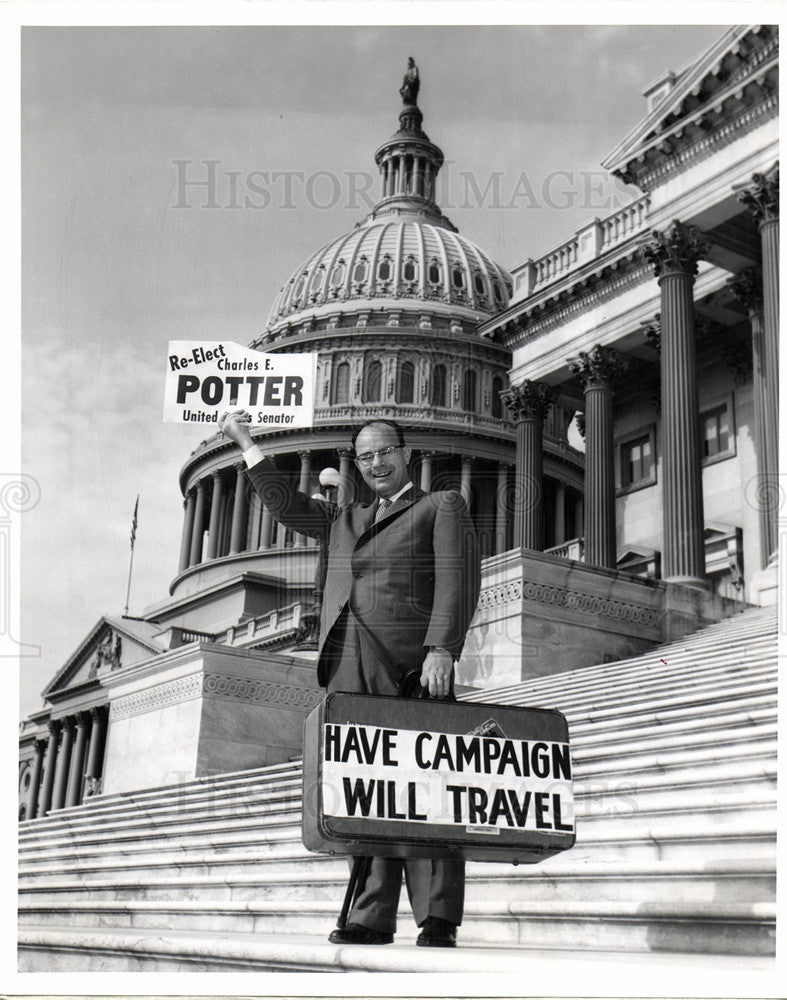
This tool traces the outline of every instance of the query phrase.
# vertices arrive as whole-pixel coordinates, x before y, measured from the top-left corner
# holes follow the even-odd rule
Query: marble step
[[[136,844],[142,830],[153,851],[160,850],[163,842],[173,841],[180,847],[185,845],[184,837],[207,838],[212,847],[240,840],[275,841],[282,837],[300,836],[300,795],[277,805],[267,801],[256,810],[249,802],[240,813],[234,805],[217,816],[212,812],[209,817],[198,811],[187,817],[177,808],[158,817],[154,828],[145,816],[114,823],[110,829],[74,829],[69,826],[51,828],[46,835],[40,833],[27,841],[23,849],[23,858],[46,849],[49,843],[55,851],[65,846],[70,854],[76,845],[107,841]],[[686,794],[691,786],[699,786],[715,794],[726,795],[729,787],[734,790],[741,785],[752,788],[774,783],[776,772],[775,757],[770,750],[763,756],[745,755],[739,758],[724,757],[705,762],[700,773],[692,762],[665,771],[660,764],[636,771],[634,780],[619,768],[574,781],[575,796],[579,805],[586,798],[592,802],[586,809],[600,811],[611,805],[619,811],[625,810],[633,795],[669,793]],[[641,807],[635,803],[629,810]]]
[[[539,683],[534,679],[522,681],[504,688],[487,688],[464,691],[460,700],[475,701],[506,702],[512,697],[529,699],[558,698],[568,705],[579,702],[590,694],[598,694],[601,689],[605,698],[616,699],[621,695],[636,693],[640,690],[656,691],[670,689],[680,693],[691,688],[693,684],[710,686],[714,683],[735,681],[750,673],[765,677],[775,668],[776,642],[773,638],[764,641],[755,649],[742,653],[736,648],[715,658],[703,657],[670,658],[666,665],[661,657],[646,668],[642,665],[632,666],[628,671],[586,676],[582,670],[553,674]],[[576,682],[570,685],[559,678],[570,676]]]
[[[568,872],[564,866],[522,866],[469,864],[466,896],[468,911],[493,901],[499,909],[510,902],[537,902],[565,900],[570,902],[617,901],[667,902],[674,900],[676,891],[684,898],[699,902],[724,901],[742,902],[774,901],[776,887],[775,858],[718,863],[699,873],[686,864],[645,863],[620,865],[585,863]],[[178,900],[114,899],[84,899],[64,901],[56,896],[44,898],[42,893],[22,896],[19,907],[20,921],[24,923],[72,923],[88,927],[92,921],[101,925],[123,926],[132,924],[131,916],[140,915],[135,925],[142,926],[160,911],[203,914],[207,920],[214,913],[247,914],[249,910],[283,913],[292,907],[298,912],[302,901],[287,898],[235,900],[182,899]],[[335,886],[335,898],[340,899],[348,868],[344,861],[334,860],[322,870],[322,885]],[[327,907],[332,905],[328,899],[320,903]]]
[[[223,843],[225,853],[252,848],[257,852],[271,850],[273,844],[289,837],[290,841],[300,841],[300,826],[288,823],[276,829],[274,838],[266,837],[260,847],[261,831],[256,827],[242,835],[225,835],[218,842],[196,821],[186,833],[172,834],[167,842],[127,838],[86,844],[77,836],[68,842],[67,863],[64,858],[63,841],[56,843],[44,840],[22,852],[19,867],[20,875],[43,870],[53,862],[66,863],[79,871],[79,864],[90,862],[91,866],[119,859],[123,867],[148,864],[160,865],[181,863],[194,858],[201,861],[201,852],[210,852],[209,857],[215,857],[218,845]],[[621,782],[603,788],[599,785],[583,794],[581,782],[575,788],[575,813],[579,821],[603,814],[620,817],[634,813],[640,814],[678,811],[685,801],[686,788],[665,784],[647,789]],[[774,798],[774,778],[771,774],[716,785],[700,782],[692,794],[693,809],[741,808],[743,803],[759,806],[771,804]]]
[[[169,930],[140,928],[21,927],[19,933],[21,971],[35,971],[33,954],[44,948],[50,955],[49,971],[69,968],[51,960],[68,953],[79,956],[79,968],[157,968],[157,958],[211,968],[216,961],[225,970],[229,961],[237,962],[239,968],[298,968],[298,960],[311,970],[331,967],[330,962],[352,953],[348,967],[395,971],[398,955],[402,958],[401,971],[481,971],[502,968],[472,950],[485,945],[504,949],[513,969],[527,970],[527,949],[541,949],[548,943],[550,950],[590,951],[607,950],[640,954],[655,950],[689,953],[761,956],[771,955],[774,945],[775,907],[771,903],[723,905],[694,903],[646,906],[619,902],[587,904],[510,905],[505,913],[475,914],[460,931],[462,947],[447,953],[431,949],[423,966],[414,964],[418,951],[405,955],[416,931],[411,925],[400,929],[398,946],[355,948],[331,946],[326,940],[328,929],[313,935],[307,953],[300,949],[309,939],[307,931],[278,935],[221,930]],[[131,964],[85,965],[85,955]],[[300,917],[306,925],[309,914],[303,911]],[[471,957],[476,958],[473,965],[464,964]]]
[[[155,814],[172,809],[174,798],[177,810],[183,813],[191,809],[203,811],[206,803],[213,802],[217,808],[224,808],[227,800],[237,799],[237,804],[245,806],[258,795],[271,803],[300,794],[300,773],[291,766],[288,772],[283,772],[274,779],[259,781],[254,771],[245,785],[241,778],[230,789],[200,785],[187,790],[162,788],[140,796],[134,794],[110,800],[99,797],[81,806],[58,812],[42,820],[31,820],[21,826],[20,842],[42,836],[48,828],[67,824],[73,826],[92,826],[99,821],[131,814],[152,818]],[[607,742],[577,740],[572,747],[572,760],[580,773],[588,761],[600,761],[622,755],[629,769],[632,760],[657,748],[682,747],[685,742],[685,732],[678,727],[665,732],[658,729],[631,741],[611,739]],[[691,739],[695,747],[705,743],[721,746],[735,743],[742,747],[772,737],[776,725],[764,719],[758,722],[750,721],[744,726],[715,727],[712,720],[700,731],[692,733]]]
[[[206,847],[217,853],[247,848],[251,845],[262,853],[283,842],[300,843],[301,831],[299,810],[280,815],[275,822],[268,816],[263,826],[252,816],[229,825],[225,820],[206,821],[196,818],[187,823],[147,830],[141,844],[138,830],[125,828],[96,831],[86,838],[85,832],[66,831],[64,836],[49,835],[26,846],[22,854],[24,861],[61,856],[65,850],[72,858],[97,850],[146,852],[154,853],[173,848],[183,852]],[[607,810],[610,806],[618,811],[641,808],[640,796],[654,796],[652,802],[664,808],[665,798],[677,793],[686,794],[692,786],[702,794],[716,794],[723,797],[736,795],[740,789],[755,789],[776,784],[776,760],[745,760],[717,763],[712,771],[706,767],[700,776],[692,766],[666,773],[659,769],[644,777],[640,775],[635,787],[625,781],[605,782],[594,780],[575,783],[575,795],[579,805],[583,799],[590,799],[584,808],[588,812]],[[636,794],[638,800],[631,803],[630,796]]]
[[[201,901],[82,901],[46,906],[23,904],[19,912],[20,927],[124,928],[165,928],[169,931],[206,930],[254,933],[311,934],[327,933],[334,924],[338,908],[336,901],[325,899],[305,902],[289,907],[276,900],[244,901],[214,901],[207,905]],[[598,883],[571,884],[580,894],[573,898],[566,893],[559,898],[539,899],[532,885],[530,894],[496,896],[494,902],[472,895],[467,897],[462,930],[463,940],[514,945],[521,937],[520,921],[559,917],[601,915],[613,918],[630,915],[642,900],[639,894],[627,898],[619,889],[616,896],[593,897],[592,892]],[[772,907],[774,894],[773,878],[761,901],[731,894],[741,883],[727,886],[728,894],[722,901],[711,894],[719,883],[696,884],[697,894],[690,897],[694,906],[706,906],[712,902],[720,903],[720,910],[736,914],[740,908],[748,906],[761,913],[764,907]],[[414,936],[409,908],[405,900],[400,906],[398,917],[400,936]],[[665,904],[675,904],[665,893],[648,899],[646,911],[665,910]]]
[[[218,855],[214,852],[189,855],[175,852],[154,857],[134,855],[112,859],[97,859],[91,864],[89,858],[78,864],[71,859],[51,859],[19,866],[20,889],[51,885],[61,881],[70,885],[75,878],[82,880],[83,885],[112,880],[134,884],[146,875],[153,879],[158,872],[176,872],[183,877],[219,874],[229,877],[257,874],[262,878],[275,873],[287,874],[294,869],[304,872],[320,871],[327,856],[307,853],[297,842],[289,842],[262,851],[255,849]],[[775,836],[776,813],[772,803],[744,803],[739,806],[672,810],[657,814],[632,813],[627,816],[606,815],[581,817],[577,820],[578,842],[586,849],[590,847],[594,838],[604,841],[621,838],[621,830],[625,826],[626,840],[650,839],[658,845],[662,841],[692,838],[697,839],[711,833],[718,839],[726,834],[739,835],[743,823],[748,832],[762,837]]]
[[[340,899],[347,880],[347,860],[334,858],[305,870],[297,859],[283,871],[267,871],[264,876],[244,870],[237,874],[127,875],[123,877],[98,877],[90,880],[90,900],[136,899],[180,901],[186,899],[206,901],[271,899],[283,906],[296,905],[299,900]],[[626,878],[626,871],[648,864],[675,865],[700,871],[724,864],[745,868],[749,864],[759,864],[775,850],[775,833],[762,834],[741,831],[734,835],[728,835],[724,842],[712,837],[680,837],[618,841],[613,839],[585,848],[574,848],[571,864],[582,871],[611,865],[610,878]],[[28,880],[20,887],[20,899],[46,906],[85,899],[85,881],[64,879],[44,880],[35,885]],[[468,894],[476,892],[470,882],[482,886],[494,876],[499,880],[492,886],[495,897],[506,894],[506,885],[516,886],[520,877],[536,871],[538,877],[550,877],[552,870],[546,861],[534,866],[482,865],[483,870],[494,869],[498,871],[477,876],[478,864],[471,864]],[[555,868],[556,877],[560,878],[562,869]]]
[[[719,671],[741,671],[743,662],[753,666],[760,662],[771,662],[775,656],[777,631],[774,630],[746,638],[720,637],[712,643],[699,641],[687,646],[662,645],[638,657],[578,668],[569,673],[583,687],[602,684],[612,687],[638,676],[646,677],[675,676],[683,682],[691,669],[709,669]],[[560,672],[547,675],[527,678],[517,682],[483,690],[493,692],[497,698],[524,692],[531,693],[559,691],[565,688],[565,673]]]

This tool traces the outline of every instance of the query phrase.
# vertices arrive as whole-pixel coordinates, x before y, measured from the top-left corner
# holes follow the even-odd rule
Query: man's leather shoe
[[[456,925],[442,918],[429,916],[426,920],[416,942],[417,946],[434,947],[456,947]]]
[[[329,941],[333,943],[342,944],[381,945],[393,943],[394,935],[390,933],[379,932],[361,925],[349,923],[345,928],[337,928],[330,933]]]

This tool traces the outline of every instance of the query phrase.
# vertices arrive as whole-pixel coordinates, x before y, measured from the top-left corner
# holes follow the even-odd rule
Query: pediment
[[[771,63],[778,55],[778,27],[768,25],[744,25],[732,27],[694,63],[676,76],[670,75],[671,84],[664,96],[603,162],[603,167],[630,183],[637,184],[637,171],[634,164],[654,155],[670,156],[683,133],[698,134],[713,127],[707,115],[718,116],[725,102],[733,98],[740,98],[747,87],[752,86],[762,89],[773,85],[767,77]]]
[[[48,698],[73,689],[99,681],[102,676],[145,659],[162,651],[162,646],[151,637],[161,629],[160,625],[139,620],[102,616],[43,692],[43,697]]]

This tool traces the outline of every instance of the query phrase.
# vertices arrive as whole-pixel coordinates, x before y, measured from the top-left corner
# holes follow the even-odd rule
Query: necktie
[[[380,500],[378,508],[375,515],[375,523],[381,519],[392,504],[392,500],[385,498]]]

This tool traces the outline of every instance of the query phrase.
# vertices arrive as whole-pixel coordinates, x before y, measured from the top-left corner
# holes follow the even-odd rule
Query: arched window
[[[340,362],[335,370],[334,395],[334,403],[339,404],[346,404],[349,400],[350,366],[348,362]]]
[[[384,258],[380,263],[378,267],[378,279],[381,281],[386,281],[390,280],[391,274],[391,266],[389,258]]]
[[[344,261],[340,261],[334,266],[331,277],[331,285],[334,287],[338,287],[344,280],[346,268]]]
[[[299,278],[295,286],[294,295],[296,299],[299,299],[304,289],[306,275],[304,272]]]
[[[452,271],[452,279],[454,287],[461,289],[464,285],[464,274],[462,268],[457,264]]]
[[[462,403],[464,411],[473,413],[477,411],[476,396],[477,379],[475,371],[468,369],[464,372],[462,387]]]
[[[486,294],[486,290],[484,281],[483,276],[480,272],[476,272],[474,276],[474,286],[475,290],[478,295],[483,296]]]
[[[382,378],[382,363],[378,360],[374,360],[369,362],[366,368],[364,384],[364,402],[380,402],[381,398]]]
[[[366,280],[367,272],[367,263],[364,257],[355,266],[353,274],[353,279],[356,283],[361,284]]]
[[[431,390],[431,397],[430,401],[432,406],[446,407],[446,390],[447,382],[445,365],[441,364],[435,364],[432,369]]]
[[[398,373],[396,399],[398,403],[414,403],[414,382],[415,370],[412,362],[407,360],[400,363]]]
[[[434,259],[430,264],[428,270],[428,279],[431,284],[439,285],[441,281],[441,269],[439,263]]]
[[[492,380],[491,403],[491,415],[496,418],[502,418],[502,401],[500,397],[500,393],[503,389],[503,379],[499,376],[494,376]]]
[[[497,303],[502,303],[503,299],[503,295],[501,287],[498,281],[493,282],[494,296]]]
[[[405,281],[410,282],[417,280],[417,268],[415,262],[412,258],[408,258],[403,267],[403,277]]]

